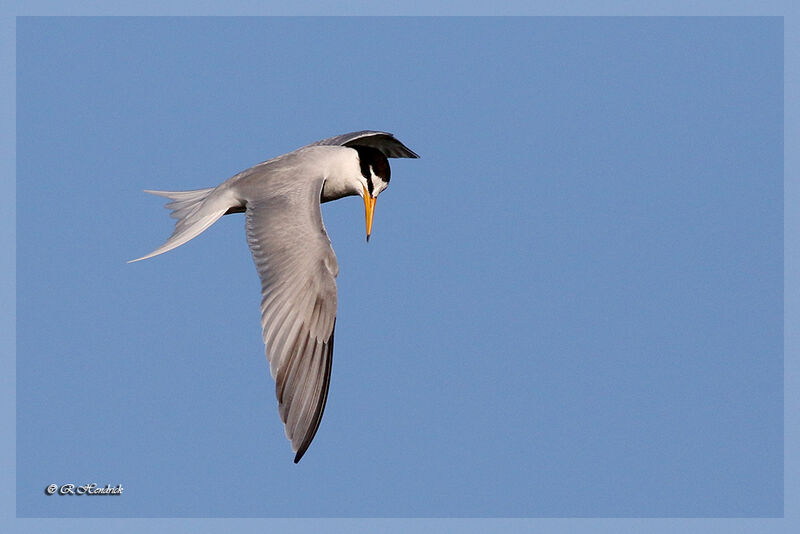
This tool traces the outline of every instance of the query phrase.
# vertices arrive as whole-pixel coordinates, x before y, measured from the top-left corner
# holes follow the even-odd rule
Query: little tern
[[[191,240],[226,214],[245,213],[247,239],[261,282],[261,323],[266,355],[275,384],[280,416],[297,462],[303,457],[318,429],[325,407],[330,381],[337,302],[338,263],[322,220],[320,203],[359,194],[364,200],[367,242],[370,236],[377,197],[390,183],[390,169],[387,158],[416,158],[420,157],[389,133],[377,131],[359,131],[325,139],[261,163],[235,175],[216,187],[189,191],[145,191],[171,200],[166,206],[177,221],[173,233],[164,244],[152,252],[131,262],[143,260],[169,251]]]

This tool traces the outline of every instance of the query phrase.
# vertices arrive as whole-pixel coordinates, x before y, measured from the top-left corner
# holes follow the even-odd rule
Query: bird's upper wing
[[[325,406],[330,378],[337,299],[335,278],[338,273],[338,265],[321,217],[319,200],[323,181],[321,177],[317,180],[302,181],[300,186],[268,198],[248,203],[246,211],[247,238],[262,285],[262,331],[271,373],[276,382],[276,394],[279,405],[279,412],[298,462],[309,446],[318,428]]]
[[[393,134],[385,132],[364,130],[345,134],[325,139],[312,144],[311,146],[323,145],[350,146],[358,145],[371,147],[381,151],[387,158],[418,158],[419,156],[394,137]]]

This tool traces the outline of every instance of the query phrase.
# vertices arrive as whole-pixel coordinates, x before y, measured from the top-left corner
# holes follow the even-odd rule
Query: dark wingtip
[[[397,141],[402,148],[400,155],[390,156],[386,157],[395,157],[404,158],[417,159],[421,157],[412,150],[403,144],[401,142]]]
[[[305,440],[298,450],[293,463],[297,464],[306,452],[318,429],[323,415],[326,403],[330,382],[335,328],[336,324],[336,319],[334,318],[333,328],[327,343],[327,356],[324,360],[325,366],[325,370],[321,395],[317,405],[314,419],[315,421],[313,428],[307,435]]]
[[[368,243],[370,240],[370,236],[368,233],[366,237],[366,242]]]

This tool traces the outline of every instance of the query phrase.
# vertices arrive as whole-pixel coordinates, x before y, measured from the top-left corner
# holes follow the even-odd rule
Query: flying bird
[[[178,247],[200,234],[224,215],[245,212],[247,240],[261,281],[261,323],[266,355],[275,384],[280,417],[295,454],[294,463],[299,462],[315,436],[323,414],[329,389],[337,305],[337,285],[338,263],[322,220],[320,203],[359,194],[364,200],[367,242],[370,236],[377,197],[390,183],[390,169],[387,158],[416,158],[420,157],[389,133],[377,131],[359,131],[325,139],[261,163],[235,175],[214,188],[186,191],[145,191],[171,200],[166,206],[177,221],[174,231],[164,244],[152,252],[131,262],[147,259]]]

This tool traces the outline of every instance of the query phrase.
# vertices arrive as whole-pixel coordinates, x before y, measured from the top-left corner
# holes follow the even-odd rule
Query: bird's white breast
[[[324,150],[324,168],[325,181],[321,197],[322,203],[348,196],[360,194],[362,185],[360,180],[361,172],[356,150],[345,147],[310,147],[309,150]]]

